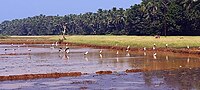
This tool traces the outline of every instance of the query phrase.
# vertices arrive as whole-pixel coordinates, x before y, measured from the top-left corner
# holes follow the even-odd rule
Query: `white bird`
[[[143,50],[146,51],[146,47],[144,47]]]
[[[68,54],[70,52],[68,48],[65,52]]]
[[[66,46],[65,51],[65,52],[70,48]]]
[[[128,52],[130,48],[130,46],[128,46],[126,50]]]
[[[168,44],[166,44],[166,49],[168,46]]]
[[[58,42],[57,41],[55,45],[58,46]]]
[[[154,51],[156,48],[156,44],[154,42],[153,49]]]
[[[155,42],[154,45],[155,46],[156,46]]]
[[[28,49],[28,51],[31,51],[31,49]]]
[[[156,56],[157,54],[158,53],[154,53],[153,56]]]
[[[116,53],[118,56],[119,52],[119,51],[117,51]]]
[[[59,48],[59,52],[63,51],[62,50],[62,48]]]
[[[155,50],[157,48],[153,46],[153,48],[151,49]]]
[[[102,49],[98,52],[101,54],[102,53]]]
[[[66,52],[68,55],[69,51],[69,47],[66,46],[65,50],[65,54]],[[59,51],[63,50],[62,49],[61,47]]]
[[[190,48],[188,44],[187,47],[188,50]]]
[[[83,54],[86,55],[88,54],[88,51],[87,51]]]

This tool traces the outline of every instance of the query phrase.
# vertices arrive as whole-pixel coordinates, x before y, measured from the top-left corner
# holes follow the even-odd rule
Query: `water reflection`
[[[143,79],[145,83],[148,87],[153,87],[167,85],[167,87],[169,87],[179,90],[196,90],[200,89],[200,82],[199,84],[200,76],[199,78],[200,72],[199,73],[200,69],[200,68],[195,68],[189,69],[185,68],[187,69],[179,69],[167,71],[161,71],[145,72],[143,74]],[[163,87],[162,89],[164,89]]]
[[[99,54],[100,58],[102,59],[103,58],[102,54]]]
[[[89,61],[87,57],[88,56],[84,56],[85,61]]]
[[[125,55],[128,57],[130,57],[130,53],[129,52]]]
[[[148,53],[144,52],[144,56],[148,55],[146,54]]]
[[[69,57],[65,52],[62,58],[64,60],[68,60],[69,58]]]
[[[165,58],[168,62],[169,58],[167,55]]]

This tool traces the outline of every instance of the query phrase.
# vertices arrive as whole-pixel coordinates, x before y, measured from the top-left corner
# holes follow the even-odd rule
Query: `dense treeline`
[[[73,35],[92,35],[90,34],[99,35],[111,34],[116,35],[200,35],[200,0],[142,0],[142,4],[136,4],[125,10],[122,8],[118,8],[114,7],[110,10],[106,10],[100,9],[95,13],[91,12],[86,13],[77,15],[73,14],[62,16],[46,16],[42,14],[38,16],[21,19],[17,19],[10,21],[5,21],[0,24],[0,34],[7,35],[56,35],[61,34],[63,29],[63,25],[67,24],[67,29],[66,34]]]

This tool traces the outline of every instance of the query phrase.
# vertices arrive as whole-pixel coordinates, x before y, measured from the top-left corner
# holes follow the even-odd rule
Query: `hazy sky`
[[[112,7],[123,8],[128,8],[132,5],[137,4],[141,2],[141,0],[1,0],[0,3],[0,22],[7,20],[17,19],[29,17],[41,14],[48,15],[61,15],[72,14],[76,14],[88,12],[96,12],[99,8],[106,9],[111,9]]]

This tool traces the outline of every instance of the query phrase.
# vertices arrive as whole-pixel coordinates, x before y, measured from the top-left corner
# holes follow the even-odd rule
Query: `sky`
[[[4,21],[5,20],[9,20],[25,18],[34,16],[42,14],[45,15],[49,16],[50,15],[52,16],[59,15],[61,16],[69,14],[78,14],[88,12],[96,12],[99,8],[104,9],[112,9],[112,7],[123,8],[129,8],[131,5],[138,4],[142,1],[140,0],[1,0],[0,3],[0,22]]]

